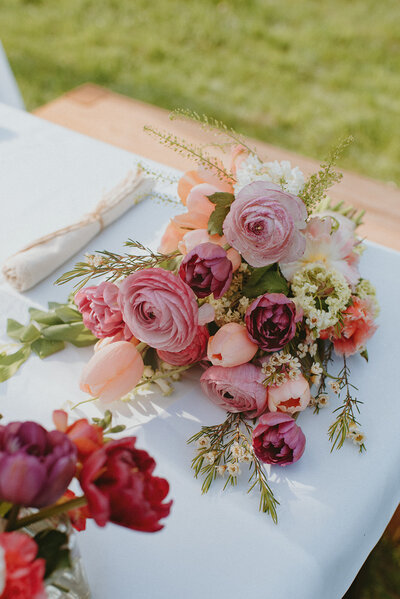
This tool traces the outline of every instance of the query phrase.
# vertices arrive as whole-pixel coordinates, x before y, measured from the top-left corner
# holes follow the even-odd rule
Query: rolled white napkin
[[[126,178],[103,197],[94,211],[84,216],[80,221],[37,239],[7,259],[3,266],[3,273],[6,280],[19,291],[24,291],[31,288],[50,274],[88,243],[92,238],[107,226],[124,214],[129,208],[138,203],[150,193],[155,184],[154,180],[137,172],[129,172]]]

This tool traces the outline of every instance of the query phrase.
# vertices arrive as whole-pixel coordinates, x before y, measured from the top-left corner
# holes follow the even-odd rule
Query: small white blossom
[[[312,343],[308,348],[309,354],[313,357],[315,356],[318,348],[316,343]]]
[[[143,373],[143,377],[146,378],[150,378],[155,374],[154,370],[151,366],[147,365],[144,368]]]
[[[363,444],[365,440],[365,435],[361,432],[359,432],[352,437],[354,443],[358,445],[362,445]]]
[[[339,394],[340,390],[340,385],[339,381],[335,380],[336,381],[330,381],[330,383],[329,383],[332,390],[335,394]]]
[[[216,466],[216,471],[219,476],[223,476],[225,474],[227,467],[226,465],[220,465]]]
[[[324,407],[328,404],[329,400],[329,398],[328,394],[324,393],[321,393],[317,396],[316,401],[317,405],[320,407]]]
[[[227,469],[229,474],[232,476],[238,476],[240,473],[240,469],[238,464],[234,462],[229,462],[227,465]]]
[[[234,458],[240,458],[240,457],[242,454],[242,449],[238,442],[234,442],[232,445],[231,449],[231,453]]]
[[[315,362],[314,362],[311,367],[310,371],[311,373],[316,375],[320,375],[324,372],[319,363]]]
[[[210,438],[206,435],[202,435],[197,441],[197,447],[200,449],[207,449],[211,446],[211,442]]]
[[[212,451],[207,453],[204,456],[205,460],[208,465],[212,465],[214,462],[216,453]]]

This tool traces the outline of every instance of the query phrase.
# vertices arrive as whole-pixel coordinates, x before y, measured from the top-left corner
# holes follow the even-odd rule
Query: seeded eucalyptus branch
[[[195,478],[203,477],[202,492],[207,493],[214,481],[228,473],[223,489],[237,484],[237,478],[240,473],[239,464],[247,463],[251,474],[249,480],[250,485],[248,492],[258,487],[260,494],[260,511],[270,514],[273,521],[277,524],[277,515],[276,508],[278,504],[268,483],[265,470],[253,451],[251,442],[252,426],[241,414],[228,413],[226,420],[220,425],[202,427],[202,429],[188,440],[188,443],[197,443],[198,449],[197,454],[192,462]]]

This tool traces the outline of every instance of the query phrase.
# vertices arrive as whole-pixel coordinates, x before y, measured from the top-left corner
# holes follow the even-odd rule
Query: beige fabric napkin
[[[124,214],[129,208],[138,203],[150,193],[155,184],[154,180],[137,172],[129,172],[126,178],[103,197],[93,212],[86,215],[80,221],[42,237],[31,243],[7,259],[3,266],[3,273],[6,280],[19,291],[28,290],[50,274],[88,243],[92,238],[107,226]]]

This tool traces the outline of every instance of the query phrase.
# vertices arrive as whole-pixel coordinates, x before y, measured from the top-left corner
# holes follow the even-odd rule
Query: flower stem
[[[13,505],[9,513],[5,530],[7,532],[11,531],[15,529],[15,524],[17,520],[19,511],[20,511],[20,506],[18,505]]]
[[[87,500],[85,496],[77,497],[66,502],[53,505],[39,510],[38,512],[14,521],[12,528],[9,530],[16,530],[28,526],[44,519],[50,518],[84,506],[87,504]]]

